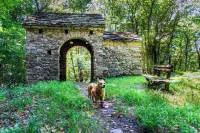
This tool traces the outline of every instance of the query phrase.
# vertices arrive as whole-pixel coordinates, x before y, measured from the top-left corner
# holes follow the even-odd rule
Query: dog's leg
[[[91,94],[88,90],[88,99],[92,100],[91,99]]]
[[[95,103],[95,99],[94,96],[91,96],[91,98],[93,102],[94,103]]]
[[[98,108],[98,100],[99,100],[97,96],[95,96],[95,108]]]
[[[98,106],[98,97],[96,95],[95,91],[91,91],[91,96],[92,100],[95,104],[94,103],[94,108],[97,108]],[[95,98],[95,102],[94,100]]]
[[[104,103],[103,100],[104,102],[104,97],[102,96],[100,96],[101,106],[103,108],[104,108],[103,103]]]

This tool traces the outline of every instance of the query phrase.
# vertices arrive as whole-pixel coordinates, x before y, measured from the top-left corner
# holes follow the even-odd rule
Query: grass
[[[91,103],[88,99],[81,95],[79,91],[72,82],[62,82],[53,81],[49,82],[41,82],[28,87],[21,87],[15,88],[9,91],[1,89],[0,102],[1,107],[2,111],[1,116],[1,122],[3,122],[3,127],[1,127],[0,132],[28,132],[32,133],[39,132],[67,132],[71,133],[84,132],[90,132],[96,130],[97,126],[92,118]]]
[[[72,82],[62,82],[53,81],[49,82],[41,82],[25,87],[18,87],[8,90],[1,88],[0,91],[0,132],[14,132],[18,133],[25,132],[33,133],[38,132],[67,132],[72,133],[83,132],[95,132],[98,127],[98,123],[93,119],[94,111],[91,107],[91,102],[87,98],[80,94],[80,92]],[[119,114],[125,114],[134,113],[136,117],[144,128],[151,132],[174,132],[191,133],[200,131],[200,78],[192,78],[192,76],[181,73],[181,77],[173,77],[179,79],[175,82],[170,84],[170,92],[156,90],[149,88],[145,88],[146,81],[144,77],[140,76],[130,76],[114,78],[106,78],[106,99],[115,99],[116,103],[115,111]]]
[[[107,85],[106,92],[106,96],[109,100],[114,98],[119,100],[123,103],[125,103],[130,106],[134,106],[134,112],[139,121],[140,121],[141,125],[152,132],[166,132],[164,131],[175,132],[192,133],[196,130],[200,131],[200,107],[198,99],[196,97],[196,101],[189,96],[188,92],[192,91],[193,94],[198,97],[200,96],[200,93],[196,93],[197,89],[195,84],[190,84],[188,82],[182,81],[175,83],[171,85],[171,92],[166,92],[147,88],[145,89],[141,89],[141,85],[146,83],[144,77],[140,76],[135,76],[137,77],[129,76],[131,77],[109,78],[106,81]],[[185,93],[186,83],[191,87],[187,87],[187,91]],[[173,97],[178,99],[174,101],[171,98]],[[180,99],[186,99],[184,101]],[[176,88],[176,90],[173,89]]]

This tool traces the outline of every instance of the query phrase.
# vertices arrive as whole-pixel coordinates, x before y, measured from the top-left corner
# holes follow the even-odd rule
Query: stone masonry
[[[66,72],[62,70],[66,64],[63,65],[61,56],[65,56],[68,48],[79,45],[80,44],[73,44],[73,41],[82,43],[81,46],[86,46],[91,54],[92,60],[91,58],[92,70],[91,80],[95,79],[98,77],[104,77],[126,75],[136,75],[141,74],[141,40],[138,36],[131,33],[115,32],[117,33],[104,32],[105,28],[104,20],[102,16],[98,14],[57,14],[41,13],[39,14],[35,14],[26,18],[23,25],[26,29],[27,36],[26,37],[27,42],[26,49],[26,56],[27,78],[28,83],[32,83],[37,81],[48,80],[61,80],[61,75]],[[61,49],[64,47],[64,52],[65,53],[61,53]]]

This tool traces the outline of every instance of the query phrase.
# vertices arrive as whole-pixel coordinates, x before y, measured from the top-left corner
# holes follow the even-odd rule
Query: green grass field
[[[140,89],[141,87],[138,86],[138,84],[146,84],[145,78],[141,76],[129,77],[111,78],[106,79],[107,86],[106,91],[106,97],[111,99],[115,98],[121,101],[121,103],[125,103],[129,106],[134,106],[134,112],[140,123],[143,127],[153,132],[162,132],[166,131],[173,132],[192,133],[196,130],[200,131],[200,98],[199,100],[200,93],[200,89],[195,86],[199,86],[200,80],[197,82],[193,82],[189,83],[185,81],[181,80],[180,82],[172,83],[171,86],[170,92],[167,92],[159,90],[154,90],[150,88]],[[175,100],[172,99],[175,98]]]
[[[49,82],[43,82],[35,84],[31,86],[25,87],[20,87],[12,89],[11,91],[1,90],[0,94],[1,116],[1,120],[4,121],[3,126],[0,130],[0,132],[26,132],[30,133],[41,132],[62,132],[67,131],[71,133],[84,132],[90,132],[95,130],[97,125],[96,125],[91,117],[93,113],[91,109],[91,103],[88,99],[81,95],[79,91],[72,82],[62,82],[53,81]]]
[[[93,117],[94,112],[91,101],[82,95],[72,82],[62,82],[52,81],[50,82],[42,82],[34,84],[30,86],[22,87],[18,87],[8,90],[4,89],[0,89],[0,121],[1,125],[0,132],[43,132],[67,132],[71,133],[84,132],[82,133],[93,132],[98,128],[98,123],[96,123]],[[195,78],[193,79],[182,78],[176,82],[171,84],[169,92],[147,88],[145,87],[146,81],[144,77],[140,76],[125,76],[127,77],[109,78],[106,79],[106,99],[116,99],[116,111],[117,111],[126,115],[128,107],[134,107],[132,111],[142,126],[150,132],[173,132],[192,133],[196,131],[200,132],[200,80]]]

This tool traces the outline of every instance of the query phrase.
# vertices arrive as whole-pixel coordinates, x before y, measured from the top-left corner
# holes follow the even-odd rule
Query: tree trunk
[[[181,70],[182,66],[181,68],[182,60],[182,50],[183,52],[182,47],[182,38],[179,44],[180,52],[180,53],[178,57],[177,56],[178,60],[177,58],[177,63],[175,63],[179,66],[176,68],[179,70]],[[178,65],[178,64],[179,64],[180,65]]]
[[[157,49],[157,58],[159,65],[160,63],[160,42],[161,44],[160,40],[162,39],[159,39]]]
[[[77,80],[75,69],[73,58],[72,51],[70,53],[71,58],[72,66],[73,71],[75,80]]]
[[[185,34],[186,39],[186,43],[185,46],[186,44],[185,49],[185,73],[187,71],[188,63],[188,48],[189,42],[189,38],[186,32]]]
[[[38,2],[38,0],[35,0],[35,3],[37,8],[37,12],[41,12],[49,6],[51,2],[51,0],[47,0],[43,2]]]
[[[157,57],[156,44],[154,44],[153,47],[153,58],[154,64],[155,64],[159,63],[157,61]],[[156,43],[156,42],[155,41],[155,43]]]
[[[200,53],[198,56],[198,60],[199,68],[200,70]]]
[[[35,3],[37,8],[37,12],[39,12],[39,5],[37,0],[35,0]]]
[[[198,48],[197,40],[195,40],[195,44],[196,50],[198,57],[198,67],[200,70],[200,48]]]
[[[153,7],[155,3],[155,0],[153,0],[151,4],[150,11],[148,15],[147,22],[147,49],[146,47],[147,51],[146,54],[147,52],[147,58],[148,62],[147,60],[148,63],[147,64],[148,70],[150,74],[152,73],[153,63],[153,49],[152,44],[150,40],[152,40],[150,38],[150,34],[151,30],[150,32],[151,26],[150,22],[151,24],[151,19],[153,11]]]
[[[173,27],[171,33],[169,34],[171,34],[169,43],[168,44],[167,52],[168,56],[168,63],[171,64],[171,47],[172,41],[174,37],[173,33],[174,33],[179,17],[179,15],[177,12],[177,15],[174,21]]]

